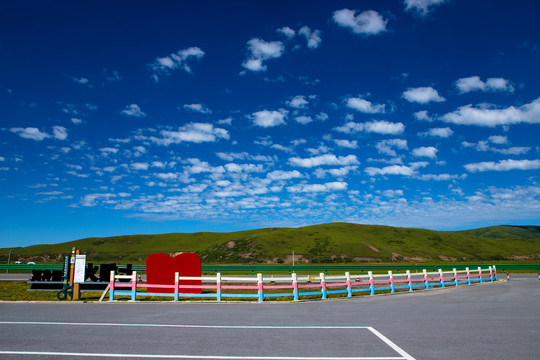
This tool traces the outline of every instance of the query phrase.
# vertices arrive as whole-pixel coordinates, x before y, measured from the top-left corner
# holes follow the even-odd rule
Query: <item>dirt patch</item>
[[[294,258],[295,262],[295,264],[305,263],[309,263],[312,261],[300,254],[295,254]],[[293,259],[292,255],[286,255],[284,261],[284,263],[288,264],[292,264],[292,259]]]
[[[438,258],[444,261],[450,262],[454,262],[458,260],[457,258],[445,256],[446,255],[438,255]]]
[[[354,257],[353,260],[355,262],[382,262],[382,259],[377,258],[365,257]]]
[[[512,256],[507,258],[507,259],[516,260],[532,260],[540,258],[540,254],[532,254],[530,255],[512,255]]]
[[[226,245],[227,249],[231,249],[234,248],[235,244],[236,245],[235,241],[228,241]]]
[[[175,252],[173,253],[169,253],[170,256],[174,258],[176,256],[185,253],[183,252]]]
[[[373,251],[377,253],[380,253],[381,250],[375,247],[374,246],[367,243],[363,242],[365,245]]]

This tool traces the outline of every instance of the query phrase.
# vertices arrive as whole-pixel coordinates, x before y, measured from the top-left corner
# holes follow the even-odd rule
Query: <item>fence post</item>
[[[483,283],[482,275],[482,271],[481,267],[478,267],[478,271],[479,281],[481,283]]]
[[[494,280],[497,281],[497,272],[496,267],[497,266],[493,265],[494,275]],[[539,274],[539,278],[540,280],[540,276]]]
[[[368,271],[369,279],[370,295],[374,295],[374,284],[373,275],[372,271]]]
[[[406,270],[407,277],[409,289],[410,292],[414,291],[413,290],[411,275],[410,270]]]
[[[395,291],[393,276],[392,271],[390,270],[388,271],[389,281],[391,293],[394,293]]]
[[[348,272],[345,273],[346,278],[347,292],[347,297],[352,297],[351,281],[350,277],[350,273]]]
[[[174,301],[178,301],[179,299],[179,273],[177,272],[175,272],[175,280],[174,297]]]
[[[429,281],[427,273],[427,270],[425,269],[423,269],[424,278],[425,288],[427,290],[429,290]]]
[[[258,300],[259,302],[263,302],[263,280],[262,273],[257,273],[258,292]]]
[[[109,294],[109,298],[111,301],[114,300],[114,295],[115,277],[115,273],[116,272],[112,271],[110,273],[110,285]]]
[[[136,301],[137,282],[137,272],[133,270],[131,282],[132,292],[131,297],[131,301]]]
[[[470,272],[470,271],[469,267],[466,267],[467,279],[468,286],[469,285],[471,285]]]
[[[454,276],[455,285],[457,288],[458,284],[458,280],[457,269],[455,268],[453,268]]]
[[[297,281],[297,277],[296,273],[293,272],[291,275],[292,275],[293,294],[293,299],[294,301],[298,301],[299,300],[298,285]]]
[[[221,301],[221,273],[216,273],[216,299],[217,301]]]
[[[490,281],[493,282],[493,270],[491,266],[489,266]]]
[[[320,282],[322,297],[322,299],[326,299],[327,297],[326,288],[325,279],[325,275],[324,273],[320,273],[320,278],[321,282]]]
[[[438,269],[439,273],[440,281],[441,288],[444,288],[445,286],[444,282],[444,278],[443,274],[442,269]]]

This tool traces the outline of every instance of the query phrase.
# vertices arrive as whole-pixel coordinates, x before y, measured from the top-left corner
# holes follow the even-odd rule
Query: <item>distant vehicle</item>
[[[35,262],[29,262],[26,264],[31,265],[35,265]]]
[[[13,264],[22,264],[22,262],[21,261],[17,261]]]

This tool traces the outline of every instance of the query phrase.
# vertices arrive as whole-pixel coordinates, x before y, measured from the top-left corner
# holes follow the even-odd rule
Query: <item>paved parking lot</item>
[[[2,359],[151,358],[216,359],[344,359],[536,359],[540,351],[540,311],[539,306],[540,282],[535,274],[518,276],[512,275],[512,281],[405,294],[310,302],[286,303],[111,303],[95,304],[73,303],[0,303],[0,354]]]

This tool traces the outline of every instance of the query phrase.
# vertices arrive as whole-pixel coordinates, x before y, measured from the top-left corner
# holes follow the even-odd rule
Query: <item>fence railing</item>
[[[178,301],[180,297],[193,298],[209,298],[218,301],[228,298],[242,298],[256,300],[260,302],[270,298],[282,298],[291,299],[296,301],[306,297],[326,299],[332,295],[346,294],[350,298],[356,293],[373,295],[383,293],[393,293],[401,291],[429,290],[433,288],[456,287],[463,284],[470,285],[474,283],[492,282],[497,280],[496,266],[485,268],[459,270],[445,271],[441,269],[435,272],[429,272],[425,269],[420,272],[412,272],[408,270],[403,274],[394,274],[391,269],[385,274],[374,274],[370,270],[367,275],[351,275],[348,271],[343,275],[327,275],[321,272],[319,276],[299,275],[293,273],[289,276],[280,276],[257,274],[253,276],[223,276],[219,273],[211,276],[191,277],[185,277],[175,273],[174,284],[151,284],[139,282],[136,270],[130,275],[116,275],[112,270],[109,285],[109,299],[113,300],[119,296],[129,296],[131,301],[135,301],[139,297],[172,297],[174,301]],[[147,288],[156,289],[167,289],[174,292],[158,292],[138,291]],[[201,293],[185,293],[190,290],[197,290]],[[193,285],[193,281],[201,283]]]

